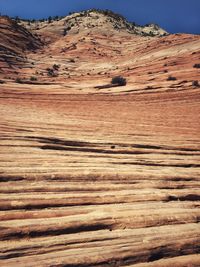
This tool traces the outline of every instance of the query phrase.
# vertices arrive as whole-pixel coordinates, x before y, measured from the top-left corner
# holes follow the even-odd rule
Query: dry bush
[[[167,81],[173,81],[177,80],[177,78],[172,76],[168,76]]]
[[[127,83],[126,79],[124,77],[120,76],[115,76],[117,77],[113,77],[111,83],[112,84],[121,86],[125,86]]]

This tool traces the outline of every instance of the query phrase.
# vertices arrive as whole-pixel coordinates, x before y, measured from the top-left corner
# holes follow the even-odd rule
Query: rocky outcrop
[[[93,33],[104,34],[116,34],[119,32],[123,33],[127,33],[142,36],[151,36],[149,37],[158,36],[163,36],[168,35],[167,31],[155,24],[151,24],[143,26],[139,25],[135,23],[128,22],[124,17],[109,10],[104,10],[92,9],[87,11],[77,12],[73,13],[65,17],[62,17],[50,20],[38,21],[31,22],[21,21],[20,23],[28,29],[30,29],[35,32],[42,36],[47,43],[57,40],[63,36],[69,35],[73,35],[79,33],[85,33],[85,35]]]
[[[33,51],[39,48],[42,44],[39,38],[35,35],[26,29],[22,26],[21,26],[15,21],[10,19],[9,17],[3,16],[4,17],[0,17],[0,41],[1,39],[0,48],[0,71],[3,71],[4,68],[11,68],[14,66],[18,66],[23,65],[26,60],[26,52],[29,51]]]
[[[199,254],[200,182],[199,105],[199,92],[195,90],[184,90],[174,93],[166,92],[136,95],[72,94],[68,94],[64,88],[51,91],[51,86],[33,88],[29,85],[29,89],[9,88],[1,92],[0,105],[4,116],[1,120],[0,139],[1,152],[0,159],[0,266],[19,266],[72,266],[76,267],[97,266],[101,267],[116,266],[148,267],[161,266],[170,267],[199,266],[200,262]]]

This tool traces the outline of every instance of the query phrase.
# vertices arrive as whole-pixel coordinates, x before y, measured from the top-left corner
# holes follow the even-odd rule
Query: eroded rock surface
[[[191,35],[170,35],[162,37],[153,37],[131,34],[122,30],[115,35],[88,30],[59,37],[59,30],[55,39],[46,31],[39,27],[41,41],[48,37],[48,44],[32,52],[27,52],[27,61],[21,67],[14,65],[18,73],[10,72],[11,78],[5,77],[10,70],[4,66],[0,77],[4,83],[0,84],[0,114],[1,118],[0,135],[0,266],[71,266],[75,267],[98,266],[171,267],[200,266],[200,228],[199,224],[200,212],[200,124],[200,89],[192,84],[192,80],[200,80],[199,68],[192,67],[200,61],[200,37]],[[127,79],[127,86],[101,89],[95,87],[110,83],[112,76],[121,75]],[[48,68],[53,68],[53,77],[48,75]],[[16,76],[24,82],[15,83]],[[176,80],[168,79],[169,76],[176,77]],[[30,79],[33,75],[37,79]]]

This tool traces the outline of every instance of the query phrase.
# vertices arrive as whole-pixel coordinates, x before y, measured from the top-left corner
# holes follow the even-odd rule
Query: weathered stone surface
[[[4,69],[4,73],[1,77],[6,83],[0,85],[0,256],[0,266],[63,266],[68,267],[105,266],[166,267],[200,266],[200,228],[199,224],[200,212],[200,138],[200,89],[192,87],[192,81],[200,78],[199,70],[192,66],[199,61],[199,36],[185,35],[171,35],[160,38],[142,37],[119,32],[117,36],[90,33],[83,41],[84,32],[62,37],[35,53],[28,53],[28,58],[35,64],[18,70],[22,78],[28,80],[33,73],[39,80],[33,84],[18,84],[4,77],[8,70]],[[108,88],[99,90],[94,86],[108,84],[112,76],[119,74],[127,78],[127,86]],[[60,63],[59,75],[55,77],[47,77],[46,68]],[[177,77],[176,81],[166,81],[169,75]],[[69,48],[76,42],[75,46],[61,53],[61,48]],[[99,53],[94,54],[93,48],[99,49]]]

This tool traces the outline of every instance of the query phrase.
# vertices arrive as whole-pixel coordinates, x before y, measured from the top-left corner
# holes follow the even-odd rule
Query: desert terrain
[[[0,266],[27,267],[39,266],[74,267],[112,266],[135,267],[183,267],[200,266],[200,135],[200,36],[188,34],[169,34],[157,25],[142,26],[130,24],[118,15],[94,11],[87,11],[49,21],[38,22],[14,21],[6,17],[0,17],[0,213]],[[128,83],[124,86],[111,86],[111,79],[116,76],[123,76]]]

